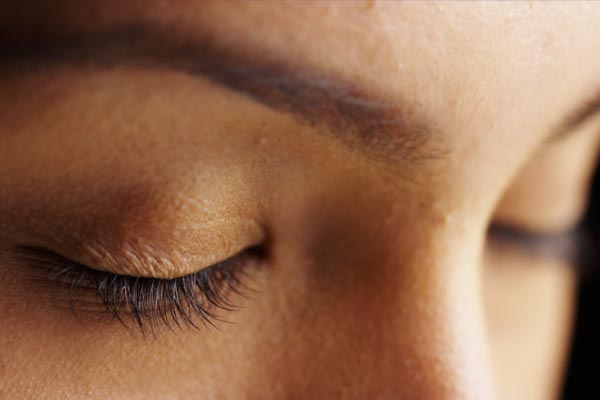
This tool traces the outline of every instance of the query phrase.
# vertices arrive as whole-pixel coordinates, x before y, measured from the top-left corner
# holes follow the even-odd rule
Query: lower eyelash
[[[35,247],[21,247],[18,252],[23,259],[35,265],[50,268],[49,279],[65,291],[69,306],[75,313],[103,311],[128,328],[130,320],[143,334],[148,330],[154,332],[162,326],[181,329],[187,327],[194,329],[200,329],[198,321],[205,327],[214,325],[214,321],[223,321],[218,314],[218,310],[233,311],[238,309],[231,300],[233,293],[244,297],[248,287],[244,285],[248,262],[258,262],[259,248],[250,248],[231,258],[189,275],[172,279],[162,279],[121,275],[93,269],[65,258],[46,249]]]

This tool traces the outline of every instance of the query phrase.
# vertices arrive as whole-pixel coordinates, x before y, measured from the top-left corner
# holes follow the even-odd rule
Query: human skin
[[[241,91],[212,77],[125,60],[102,65],[74,60],[4,64],[0,79],[0,398],[180,399],[550,399],[558,396],[569,343],[576,277],[571,264],[558,256],[528,252],[516,244],[495,240],[487,229],[500,224],[541,237],[559,237],[576,225],[585,210],[588,185],[597,153],[600,118],[593,116],[570,126],[574,111],[600,92],[600,5],[581,3],[268,2],[140,1],[87,2],[1,3],[2,44],[9,37],[86,37],[120,26],[144,25],[193,42],[211,38],[213,44],[254,62],[267,60],[295,71],[318,71],[312,75],[343,82],[389,100],[393,129],[374,130],[382,139],[364,139],[332,133],[337,127]],[[69,309],[65,296],[52,299],[52,282],[30,280],[37,270],[14,254],[15,246],[37,245],[97,269],[119,274],[167,279],[196,272],[258,243],[266,250],[259,265],[248,265],[248,295],[231,297],[240,310],[219,312],[229,323],[215,322],[216,328],[159,328],[143,334],[127,318],[123,325],[100,312],[89,315]]]

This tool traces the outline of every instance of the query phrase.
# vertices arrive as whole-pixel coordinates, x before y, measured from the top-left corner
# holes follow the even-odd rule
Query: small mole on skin
[[[449,224],[453,222],[455,218],[453,214],[452,213],[449,213],[442,215],[442,221],[440,221],[444,224]]]
[[[374,8],[375,6],[375,0],[367,0],[364,4],[365,11],[366,10],[370,10]]]
[[[255,144],[260,147],[263,147],[267,142],[267,138],[263,136],[262,136],[255,138]]]

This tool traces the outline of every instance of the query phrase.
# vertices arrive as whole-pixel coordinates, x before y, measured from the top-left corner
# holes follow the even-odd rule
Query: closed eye
[[[121,322],[125,327],[135,326],[143,333],[149,330],[154,332],[161,327],[198,329],[202,326],[214,326],[214,321],[222,321],[219,311],[233,311],[239,308],[232,301],[233,294],[243,296],[248,288],[246,284],[248,270],[251,265],[259,265],[263,256],[261,247],[251,247],[226,260],[220,262],[192,274],[172,279],[164,279],[123,275],[94,269],[71,260],[44,248],[22,246],[16,252],[22,260],[47,273],[38,276],[55,284],[61,295],[59,299],[77,314],[88,313],[98,316],[103,316]]]
[[[554,233],[544,233],[532,232],[512,225],[500,223],[492,223],[488,230],[488,237],[490,244],[499,248],[512,249],[525,253],[530,256],[557,260],[579,268],[583,268],[584,262],[594,250],[586,232],[582,227],[576,227],[572,229]]]

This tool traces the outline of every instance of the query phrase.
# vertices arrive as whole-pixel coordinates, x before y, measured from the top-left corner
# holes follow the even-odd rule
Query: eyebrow
[[[124,65],[176,70],[205,78],[237,92],[242,93],[275,110],[297,116],[298,120],[311,126],[328,128],[318,130],[334,137],[348,147],[376,160],[394,163],[400,159],[413,161],[439,157],[446,152],[442,135],[438,135],[432,120],[418,110],[415,104],[406,100],[365,89],[340,77],[304,66],[291,65],[258,49],[247,49],[222,46],[211,36],[187,37],[161,31],[159,28],[142,24],[111,27],[90,33],[60,35],[54,32],[27,38],[0,38],[0,69],[23,66],[40,67],[54,63],[80,64],[107,68]],[[558,140],[600,114],[600,89],[596,96],[583,102],[550,132],[549,140]],[[437,146],[431,144],[434,136]]]
[[[130,25],[77,35],[59,35],[48,33],[42,37],[17,40],[0,39],[0,69],[17,67],[42,68],[50,64],[72,64],[108,68],[124,65],[174,70],[208,79],[222,86],[244,94],[275,110],[293,115],[302,123],[307,123],[318,131],[333,136],[349,148],[376,160],[395,163],[400,159],[415,160],[437,157],[442,153],[439,145],[435,149],[426,147],[433,135],[431,123],[424,118],[412,104],[389,99],[383,95],[369,91],[337,76],[313,69],[289,64],[257,49],[252,50],[222,46],[209,36],[189,38],[163,32],[158,28],[141,25]]]

